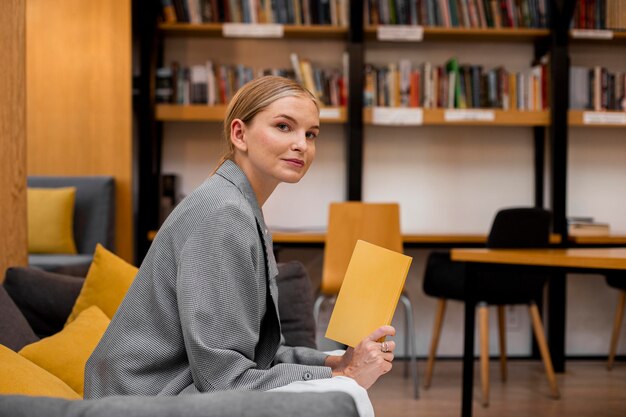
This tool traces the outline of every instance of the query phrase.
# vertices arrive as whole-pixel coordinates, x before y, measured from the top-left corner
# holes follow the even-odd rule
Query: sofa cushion
[[[136,396],[121,397],[117,396],[107,397],[95,400],[71,401],[48,398],[37,398],[18,396],[0,396],[0,410],[12,417],[121,417],[171,417],[175,416],[196,417],[312,417],[358,417],[354,401],[349,394],[336,392],[320,393],[291,393],[247,391],[228,391],[175,397],[159,396],[154,397]]]
[[[19,267],[13,267],[6,270],[4,285],[7,292],[23,314],[35,333],[40,337],[45,337],[56,333],[62,329],[70,313],[85,279],[43,271],[35,268]]]
[[[28,322],[22,313],[6,291],[4,287],[0,285],[0,344],[1,344],[15,351],[17,351],[26,345],[34,342],[39,339],[35,334]]]
[[[92,254],[95,250],[96,244],[100,243],[110,249],[114,247],[114,237],[115,227],[114,223],[115,211],[115,179],[111,176],[36,176],[28,175],[27,180],[28,187],[46,188],[69,187],[76,187],[76,197],[74,215],[74,236],[78,252],[82,254]]]
[[[28,259],[29,266],[51,272],[81,277],[85,277],[93,259],[93,254],[78,254],[74,255],[62,254],[29,254]]]
[[[94,259],[91,265],[83,286],[70,315],[67,320],[67,324],[71,322],[84,310],[93,305],[97,306],[110,318],[112,318],[137,274],[138,268],[128,263],[113,253],[104,248],[102,245],[98,244],[94,254]]]
[[[315,329],[316,328],[313,313],[313,302],[311,284],[304,265],[298,261],[292,261],[278,265],[279,273],[277,278],[277,282],[279,297],[278,305],[282,332],[285,339],[285,344],[289,346],[303,346],[316,348]]]
[[[76,187],[48,188],[32,188],[28,187],[27,191],[28,249],[29,253],[54,253],[77,254],[73,231],[74,208],[76,191]]]
[[[58,378],[15,352],[4,346],[0,345],[0,394],[20,394],[34,396],[45,396],[72,399],[78,399],[81,397],[65,383]],[[7,411],[0,406],[3,415]],[[45,412],[40,415],[48,415]]]
[[[61,332],[24,347],[19,354],[59,378],[67,384],[82,397],[84,385],[84,370],[87,361],[105,332],[110,320],[97,306],[93,306],[81,312],[77,318],[66,326]]]

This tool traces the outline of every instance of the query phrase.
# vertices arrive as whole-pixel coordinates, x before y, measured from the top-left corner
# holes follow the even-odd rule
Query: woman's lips
[[[294,166],[299,167],[303,167],[304,165],[304,161],[297,159],[284,159],[286,162]]]

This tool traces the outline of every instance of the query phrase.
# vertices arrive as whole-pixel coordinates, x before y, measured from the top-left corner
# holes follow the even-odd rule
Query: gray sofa
[[[78,276],[85,276],[97,243],[101,244],[110,250],[114,250],[115,192],[114,178],[110,176],[28,176],[27,181],[28,187],[41,188],[76,187],[76,196],[74,212],[74,237],[78,253],[74,255],[58,254],[29,254],[29,265],[49,271]]]
[[[95,400],[85,400],[77,401],[40,397],[14,396],[0,396],[0,416],[13,417],[155,417],[309,417],[358,417],[354,402],[348,394],[335,392],[325,393],[291,393],[230,391],[215,393],[173,397],[111,397]]]
[[[351,396],[344,393],[302,393],[230,391],[174,397],[111,397],[102,399],[73,401],[55,398],[14,395],[0,395],[0,417],[83,417],[165,417],[174,416],[202,417],[276,416],[281,417],[320,416],[357,417],[358,413]],[[0,343],[15,351],[44,337],[58,332],[62,327],[82,286],[82,278],[22,267],[10,268],[6,271],[4,284],[0,287]],[[310,282],[302,263],[293,261],[279,265],[279,275],[277,279],[279,294],[279,309],[282,329],[287,345],[315,347],[315,325],[312,314],[312,294]]]

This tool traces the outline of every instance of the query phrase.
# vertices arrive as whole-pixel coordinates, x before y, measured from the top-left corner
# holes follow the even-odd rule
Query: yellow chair
[[[314,305],[314,316],[317,324],[320,307],[324,301],[336,297],[339,291],[356,243],[360,239],[397,252],[403,253],[403,244],[400,226],[399,205],[395,203],[377,203],[345,202],[331,204],[329,210],[329,221],[324,250],[324,258],[321,284],[319,293]],[[404,290],[400,298],[404,307],[405,315],[405,350],[410,358],[410,367],[414,380],[414,396],[418,399],[418,376],[416,360],[416,340],[414,335],[413,314],[411,303]],[[405,377],[409,372],[405,367]]]

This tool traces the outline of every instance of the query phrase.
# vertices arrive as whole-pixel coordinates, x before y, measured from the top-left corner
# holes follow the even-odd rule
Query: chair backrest
[[[110,176],[28,176],[27,181],[28,187],[46,188],[69,187],[76,187],[76,195],[74,215],[74,236],[78,254],[93,254],[96,244],[100,243],[110,250],[114,250],[115,189],[114,184],[114,178]]]
[[[495,216],[487,242],[487,247],[492,248],[536,248],[547,247],[549,243],[550,233],[551,216],[550,212],[544,209],[532,207],[521,207],[519,208],[510,208],[500,210]]]
[[[399,204],[395,203],[377,203],[345,202],[343,203],[331,203],[329,210],[329,219],[325,245],[321,287],[320,291],[325,294],[337,294],[340,288],[356,243],[358,239],[398,252],[403,252],[403,244],[400,226]]]

